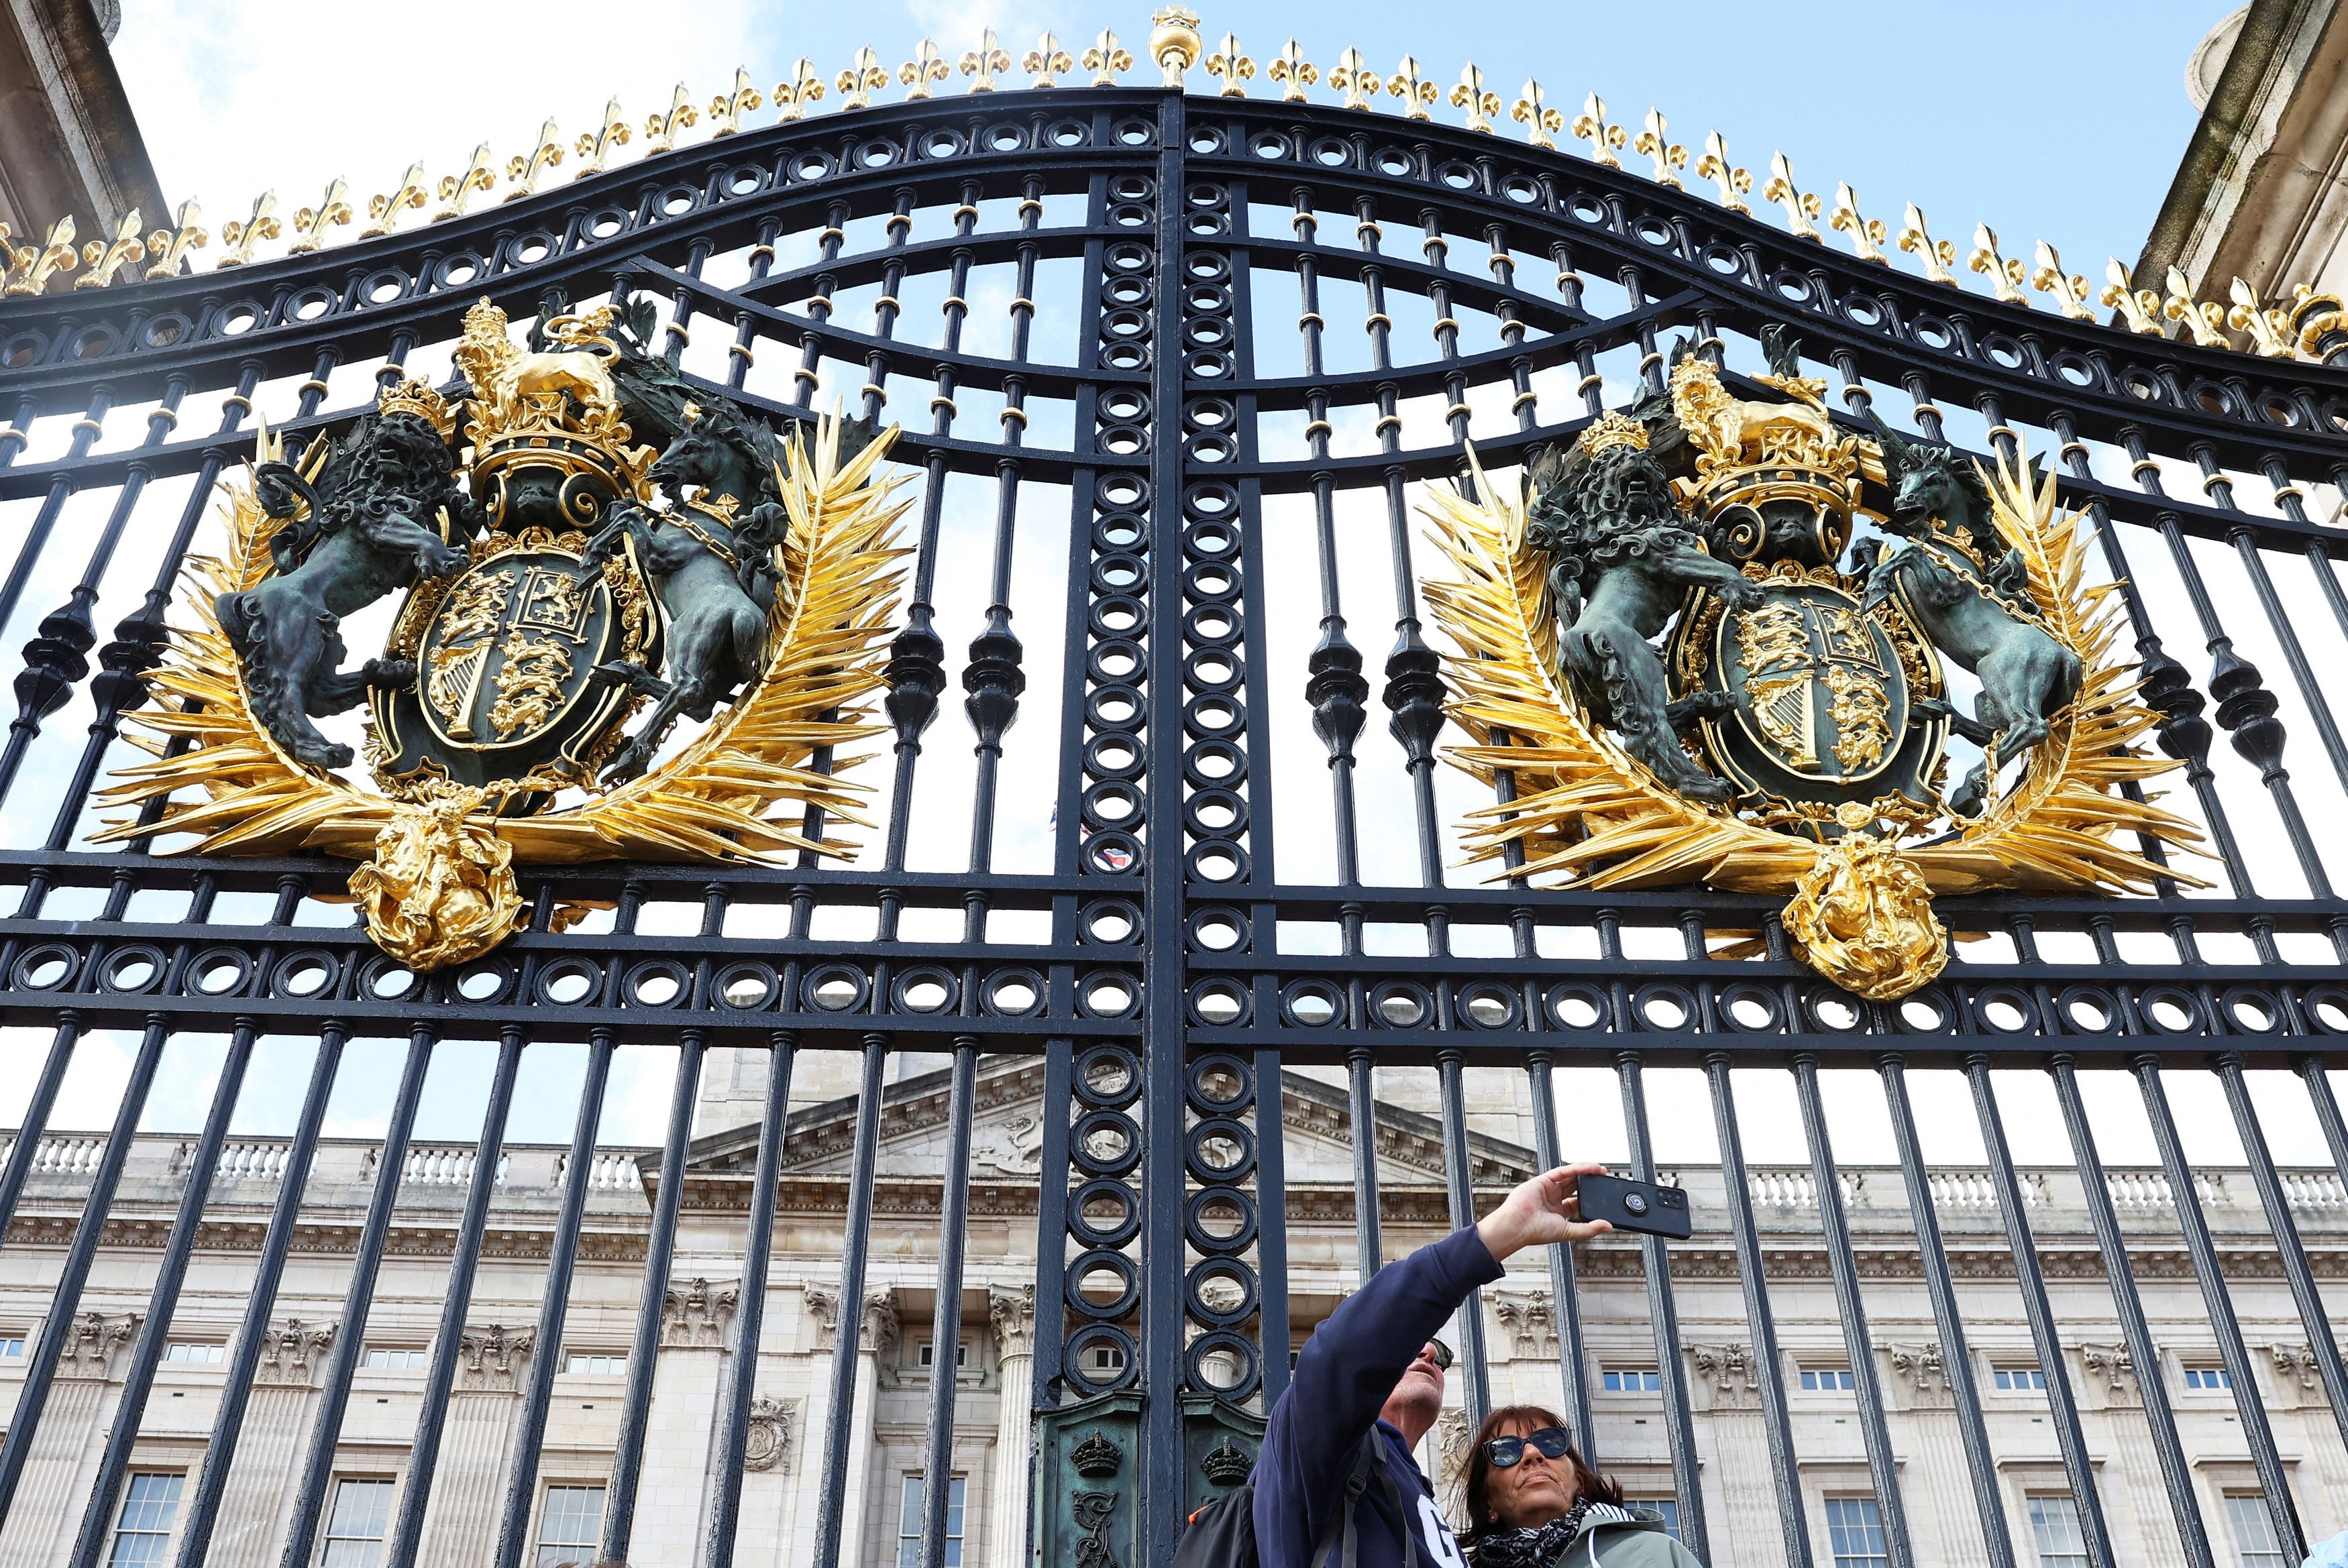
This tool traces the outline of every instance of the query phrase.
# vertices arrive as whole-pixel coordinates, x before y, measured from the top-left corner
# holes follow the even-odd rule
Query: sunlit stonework
[[[1471,773],[1514,776],[1515,797],[1473,814],[1471,853],[1492,861],[1520,846],[1524,876],[1593,888],[1689,885],[1791,896],[1780,918],[1788,947],[1831,981],[1869,1000],[1897,999],[1941,974],[1948,947],[1931,897],[1998,886],[2138,891],[2192,877],[2120,842],[2197,843],[2191,825],[2120,788],[2173,767],[2134,744],[2156,723],[2112,652],[2111,587],[2085,580],[2081,519],[2058,508],[2054,483],[2014,461],[1988,471],[1944,451],[1842,429],[1789,342],[1768,333],[1767,399],[1735,395],[1714,361],[1681,347],[1663,390],[1597,419],[1570,448],[1535,454],[1519,487],[1477,480],[1478,503],[1437,487],[1426,507],[1463,580],[1426,590],[1466,656],[1450,661],[1454,717],[1480,742],[1455,753]],[[1979,690],[1969,712],[1949,699],[1943,660],[1971,673]],[[1951,783],[1951,737],[1970,743],[1977,757]]]
[[[785,811],[855,821],[856,787],[809,764],[819,750],[871,732],[860,700],[874,689],[896,575],[891,529],[908,503],[874,472],[891,438],[827,419],[786,442],[752,413],[685,381],[644,345],[650,309],[545,313],[517,347],[504,313],[485,298],[469,311],[455,358],[468,394],[456,400],[415,381],[386,386],[373,411],[287,460],[281,437],[263,431],[247,477],[225,486],[223,554],[191,563],[188,627],[156,682],[167,701],[133,717],[167,743],[108,792],[118,804],[164,800],[160,819],[120,822],[106,837],[161,835],[167,848],[260,854],[318,849],[363,860],[349,883],[376,942],[403,964],[426,971],[480,956],[529,921],[512,866],[592,860],[756,860],[811,845]],[[343,620],[396,593],[401,595],[382,654],[351,667]],[[367,789],[345,774],[359,757],[312,722],[363,705]],[[563,907],[541,922],[559,930],[576,912]],[[670,745],[680,719],[700,727]]]

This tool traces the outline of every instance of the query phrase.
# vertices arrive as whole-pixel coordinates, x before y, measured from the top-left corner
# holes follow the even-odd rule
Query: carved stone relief
[[[713,1286],[705,1278],[696,1277],[679,1287],[674,1286],[665,1293],[661,1341],[663,1348],[716,1348],[722,1345],[726,1325],[736,1307],[738,1297],[735,1286]]]
[[[509,1330],[499,1325],[467,1327],[460,1340],[458,1389],[469,1391],[516,1391],[520,1375],[534,1349],[534,1330]]]
[[[1760,1394],[1751,1348],[1739,1342],[1717,1345],[1693,1345],[1686,1348],[1714,1409],[1758,1409]]]
[[[2085,1345],[2081,1348],[2081,1356],[2091,1385],[2101,1389],[2106,1407],[2132,1407],[2141,1403],[2132,1356],[2125,1346]]]
[[[1495,1318],[1502,1331],[1501,1339],[1510,1359],[1554,1358],[1558,1352],[1558,1339],[1554,1325],[1551,1300],[1547,1292],[1526,1294],[1497,1294],[1488,1296]]]
[[[798,1424],[798,1402],[780,1401],[760,1397],[754,1400],[748,1419],[743,1460],[745,1471],[789,1472]]]
[[[1910,1395],[1911,1405],[1916,1408],[1953,1408],[1947,1367],[1941,1348],[1936,1344],[1914,1346],[1889,1345],[1885,1350],[1895,1372],[1899,1373]]]
[[[336,1333],[335,1326],[306,1324],[298,1318],[290,1318],[263,1335],[260,1361],[254,1375],[255,1386],[311,1387],[313,1364],[332,1346]]]
[[[137,1314],[106,1315],[92,1311],[77,1317],[69,1327],[60,1350],[56,1374],[60,1378],[104,1379],[109,1375],[113,1352],[129,1340],[141,1319]]]

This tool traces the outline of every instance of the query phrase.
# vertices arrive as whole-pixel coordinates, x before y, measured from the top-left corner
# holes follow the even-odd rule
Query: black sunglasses
[[[1504,1436],[1489,1440],[1485,1445],[1485,1455],[1491,1467],[1501,1469],[1510,1468],[1519,1463],[1529,1444],[1548,1459],[1560,1460],[1570,1451],[1570,1437],[1565,1429],[1546,1426],[1525,1436]]]
[[[1456,1358],[1454,1353],[1447,1344],[1439,1339],[1433,1339],[1426,1342],[1434,1347],[1433,1361],[1439,1370],[1447,1372],[1453,1367]]]

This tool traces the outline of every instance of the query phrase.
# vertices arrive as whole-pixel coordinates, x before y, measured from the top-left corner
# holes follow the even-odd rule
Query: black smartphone
[[[1602,1174],[1584,1174],[1578,1179],[1581,1213],[1584,1220],[1605,1219],[1617,1230],[1643,1233],[1684,1240],[1692,1235],[1692,1215],[1687,1194],[1682,1189]]]

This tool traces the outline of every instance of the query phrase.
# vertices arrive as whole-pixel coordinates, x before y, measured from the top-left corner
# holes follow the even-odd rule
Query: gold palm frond
[[[1500,863],[1516,845],[1523,863],[1506,871],[1552,886],[1637,888],[1699,881],[1728,891],[1784,892],[1813,866],[1821,846],[1682,799],[1592,724],[1561,671],[1544,559],[1527,544],[1524,484],[1496,487],[1468,452],[1479,503],[1434,486],[1420,507],[1460,580],[1426,585],[1425,597],[1462,652],[1445,661],[1452,719],[1480,743],[1448,748],[1449,761],[1488,784],[1510,774],[1517,796],[1468,813],[1466,863]],[[2116,628],[2106,602],[2116,585],[2086,583],[2080,518],[2055,507],[2054,480],[2034,492],[2019,472],[1990,477],[2000,525],[2030,564],[2032,594],[2085,667],[2080,697],[2053,723],[2054,734],[2032,754],[2023,783],[1949,842],[1904,851],[1937,894],[1998,886],[2085,886],[2145,892],[2158,876],[2198,886],[2196,878],[2154,864],[2114,841],[2126,831],[2185,847],[2199,841],[2193,825],[2155,805],[2127,799],[2117,786],[2177,766],[2132,745],[2158,718],[2137,701],[2129,671],[2111,657]]]
[[[515,820],[476,814],[468,825],[508,841],[520,864],[565,864],[606,859],[767,861],[800,849],[847,858],[854,846],[841,838],[808,839],[788,807],[819,807],[827,818],[863,823],[858,804],[870,787],[839,776],[863,759],[834,756],[827,772],[813,766],[819,753],[880,733],[866,700],[880,684],[904,551],[893,546],[893,528],[911,504],[901,475],[876,480],[875,469],[896,434],[893,427],[848,462],[839,462],[838,421],[822,418],[810,443],[794,432],[778,475],[790,520],[764,675],[664,766],[570,810]],[[225,486],[226,557],[188,562],[194,628],[175,629],[172,651],[153,679],[157,703],[127,717],[151,733],[158,760],[123,771],[103,797],[120,804],[166,801],[157,821],[120,820],[96,836],[102,843],[158,835],[195,836],[180,853],[282,854],[308,848],[363,860],[373,853],[396,804],[289,757],[252,714],[239,660],[217,618],[219,596],[255,586],[269,571],[268,539],[277,525],[263,512],[249,483]],[[304,458],[305,477],[315,478],[325,447],[317,444]],[[275,438],[263,431],[257,462],[278,457]]]

